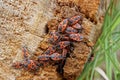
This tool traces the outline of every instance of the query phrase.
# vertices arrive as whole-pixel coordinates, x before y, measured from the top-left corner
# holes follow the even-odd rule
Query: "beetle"
[[[48,49],[43,53],[49,55],[55,52],[56,50],[56,46],[52,46],[48,47]]]
[[[71,27],[67,27],[65,31],[68,35],[69,34],[77,33],[79,32],[75,29]]]
[[[75,24],[70,27],[72,27],[76,29],[81,30],[82,28],[82,26],[78,23]]]
[[[63,56],[61,54],[57,53],[53,53],[50,57],[52,60],[57,61],[63,59]]]
[[[78,23],[78,20],[79,22],[82,18],[82,16],[75,16],[71,17],[69,20],[68,18],[69,24],[70,26],[71,24],[71,26],[77,23]]]
[[[69,35],[62,35],[60,39],[62,41],[69,41],[70,40],[68,36]]]
[[[58,32],[60,32],[64,33],[65,30],[68,24],[68,19],[65,19],[61,22],[60,23],[58,26]]]
[[[63,49],[70,45],[72,43],[69,41],[63,41],[59,42],[56,46],[57,49]]]
[[[30,71],[34,71],[38,70],[38,66],[36,61],[32,60],[26,60],[28,61],[24,61],[23,65],[24,63],[24,68]]]
[[[60,34],[57,32],[50,32],[50,37],[49,42],[52,43],[57,43],[55,42],[59,41],[60,37]]]
[[[82,41],[84,39],[84,35],[79,33],[75,34],[71,34],[69,35],[70,39],[74,40],[75,41]]]
[[[43,54],[38,57],[38,61],[44,61],[49,60],[49,57],[51,56],[44,54]]]
[[[62,54],[61,54],[57,52],[50,55],[50,58],[55,61],[61,60],[65,58],[66,58],[67,53],[67,49],[63,49],[62,52]]]

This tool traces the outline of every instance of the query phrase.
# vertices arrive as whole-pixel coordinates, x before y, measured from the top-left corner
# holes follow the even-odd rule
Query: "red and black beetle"
[[[67,27],[65,31],[68,35],[69,34],[77,33],[79,32],[75,29],[71,27]]]
[[[78,20],[79,22],[82,18],[82,16],[75,16],[73,17],[69,19],[68,18],[69,24],[70,26],[71,24],[71,26],[77,23],[78,23]]]
[[[50,37],[49,42],[52,43],[57,43],[55,42],[59,41],[60,37],[60,34],[57,32],[50,32]]]
[[[38,57],[38,61],[45,61],[49,60],[49,57],[51,56],[44,54],[43,54]]]
[[[75,41],[82,41],[84,38],[83,34],[82,34],[76,33],[78,34],[71,34],[69,35],[70,39],[74,40]]]
[[[76,23],[77,24],[72,25],[72,27],[79,30],[83,28],[82,27],[80,24]]]
[[[57,49],[63,49],[70,45],[72,43],[69,41],[63,41],[59,42],[56,46]]]
[[[62,32],[62,34],[65,30],[68,24],[68,19],[64,19],[58,26],[58,32]]]
[[[52,60],[57,61],[63,59],[63,56],[61,54],[57,53],[53,53],[50,57]]]
[[[49,55],[50,55],[56,51],[56,46],[52,46],[48,47],[48,49],[43,53]]]
[[[32,60],[26,60],[28,61],[24,61],[23,65],[24,63],[24,68],[30,71],[34,71],[38,70],[38,66],[36,61]]]

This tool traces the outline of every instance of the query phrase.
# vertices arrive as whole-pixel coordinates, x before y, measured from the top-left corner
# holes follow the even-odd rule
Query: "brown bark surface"
[[[17,61],[21,61],[23,60],[21,47],[26,46],[28,49],[30,54],[30,58],[32,59],[36,59],[38,55],[42,54],[45,50],[50,44],[47,41],[49,37],[46,33],[46,27],[44,26],[48,25],[49,31],[56,30],[59,23],[62,19],[71,17],[77,15],[82,15],[83,19],[82,23],[83,29],[82,33],[88,36],[87,43],[87,44],[83,42],[74,42],[75,48],[73,52],[67,60],[64,68],[65,72],[64,73],[64,77],[68,80],[74,80],[79,76],[83,69],[88,57],[89,56],[91,51],[91,47],[89,47],[92,43],[94,44],[97,38],[98,34],[97,29],[100,28],[99,19],[101,17],[96,17],[98,12],[98,9],[100,2],[99,0],[1,0],[0,5],[0,80],[59,80],[63,79],[56,71],[56,66],[50,65],[52,64],[48,64],[44,67],[41,67],[38,71],[34,73],[27,71],[23,69],[17,70],[11,67],[12,63]]]

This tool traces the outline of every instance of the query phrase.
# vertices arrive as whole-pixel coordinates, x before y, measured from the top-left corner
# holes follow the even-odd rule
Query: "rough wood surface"
[[[40,54],[47,48],[49,44],[45,42],[48,38],[45,32],[45,28],[46,24],[49,26],[49,30],[55,30],[60,21],[64,18],[70,17],[76,15],[83,15],[83,20],[82,25],[84,29],[83,33],[87,35],[88,35],[88,39],[94,43],[95,43],[96,40],[98,35],[96,35],[98,27],[100,26],[98,20],[100,19],[96,18],[100,1],[98,0],[25,0],[1,0],[0,3],[0,80],[62,80],[61,76],[59,76],[55,70],[57,66],[53,66],[49,64],[45,67],[40,68],[38,72],[34,73],[36,74],[23,70],[17,70],[12,68],[11,66],[13,62],[20,61],[22,60],[22,52],[21,48],[24,46],[27,46],[31,56],[31,58],[35,58]],[[64,68],[65,71],[64,76],[67,80],[75,80],[76,77],[80,74],[84,67],[85,62],[87,61],[87,57],[88,57],[91,51],[91,48],[86,45],[85,43],[82,42],[78,43],[74,43],[75,45],[75,49],[72,55],[68,58]],[[40,49],[42,46],[43,50]]]

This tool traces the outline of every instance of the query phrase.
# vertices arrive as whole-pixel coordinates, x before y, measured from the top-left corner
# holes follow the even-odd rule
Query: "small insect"
[[[17,69],[19,69],[23,68],[23,63],[21,62],[16,62],[12,64],[12,68],[13,67]]]
[[[61,60],[65,58],[66,58],[67,53],[67,49],[63,49],[62,54],[57,53],[57,52],[50,55],[50,58],[55,61]]]
[[[49,42],[52,43],[56,43],[60,38],[60,34],[57,32],[50,32],[50,37]]]
[[[62,35],[60,39],[61,41],[65,41],[68,40],[66,41],[70,40],[68,36]]]
[[[38,57],[38,61],[45,61],[49,60],[49,57],[51,56],[44,54],[43,54]]]
[[[63,56],[61,54],[57,53],[53,53],[50,57],[52,60],[57,61],[63,59]]]
[[[56,51],[56,46],[52,46],[48,47],[48,49],[43,53],[49,55],[50,55]]]
[[[83,18],[80,16],[75,16],[73,17],[69,19],[68,18],[69,24],[70,25],[74,25],[75,24]]]
[[[57,49],[63,49],[71,44],[71,42],[69,41],[62,41],[60,42],[56,45]]]
[[[70,39],[74,40],[75,41],[82,41],[84,39],[83,34],[82,34],[76,33],[78,34],[71,34],[69,35]]]
[[[66,28],[68,23],[68,19],[65,19],[61,22],[60,23],[58,26],[58,32],[62,32],[63,33],[64,32]]]
[[[34,71],[38,70],[38,66],[36,61],[32,60],[28,60],[23,63],[24,64],[24,68],[30,71]]]
[[[80,24],[77,23],[72,26],[72,27],[79,30],[83,28],[82,27]]]
[[[65,31],[68,35],[69,34],[77,33],[79,32],[75,29],[71,27],[67,27]]]

